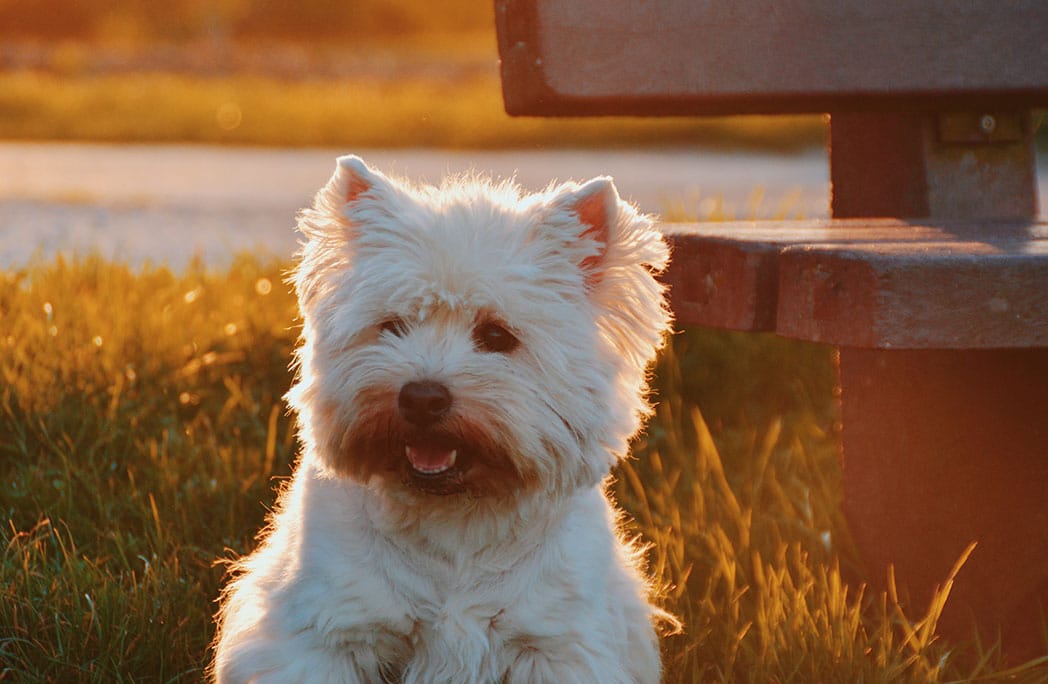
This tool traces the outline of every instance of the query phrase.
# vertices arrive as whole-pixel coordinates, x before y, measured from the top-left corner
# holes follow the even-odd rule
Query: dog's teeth
[[[412,467],[418,472],[429,475],[439,474],[450,469],[455,465],[457,458],[457,450],[444,451],[428,449],[410,445],[405,445],[405,454]]]

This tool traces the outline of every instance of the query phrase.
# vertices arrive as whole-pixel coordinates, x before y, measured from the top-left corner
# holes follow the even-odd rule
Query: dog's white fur
[[[670,324],[662,289],[652,274],[665,266],[669,251],[651,221],[620,200],[610,178],[561,185],[534,196],[478,178],[455,178],[436,188],[390,179],[352,156],[339,158],[334,176],[299,219],[306,240],[294,278],[304,320],[297,381],[288,398],[298,415],[303,454],[257,551],[237,564],[236,576],[223,595],[212,674],[220,682],[452,682],[571,683],[658,682],[661,673],[655,622],[672,619],[653,605],[637,548],[624,539],[604,482],[648,412],[646,372]],[[398,412],[398,392],[407,382],[441,382],[454,399],[440,429],[460,440],[475,460],[451,491],[435,493],[413,486],[403,448],[404,423]],[[478,341],[478,327],[493,322],[520,342],[511,350],[484,349]]]

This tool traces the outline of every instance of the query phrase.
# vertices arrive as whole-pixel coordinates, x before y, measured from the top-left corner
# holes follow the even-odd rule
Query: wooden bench
[[[664,0],[656,3],[597,0],[495,0],[505,106],[514,115],[700,115],[819,112],[831,115],[831,221],[666,225],[675,253],[667,278],[679,323],[783,334],[839,346],[845,513],[873,583],[884,581],[889,563],[916,602],[924,601],[973,539],[979,544],[958,578],[942,625],[961,639],[968,637],[973,613],[991,640],[1002,629],[1005,649],[1016,657],[1044,654],[1042,612],[1048,604],[1048,225],[1038,222],[1031,108],[1048,104],[1048,4],[1038,1],[946,0],[867,2],[860,0]]]

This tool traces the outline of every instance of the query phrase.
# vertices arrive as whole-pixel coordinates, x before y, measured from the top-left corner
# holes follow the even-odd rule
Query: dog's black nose
[[[407,422],[420,427],[428,426],[442,417],[448,410],[452,403],[452,397],[448,389],[440,383],[429,381],[422,382],[410,382],[403,386],[399,394],[398,403],[399,410],[402,416]]]

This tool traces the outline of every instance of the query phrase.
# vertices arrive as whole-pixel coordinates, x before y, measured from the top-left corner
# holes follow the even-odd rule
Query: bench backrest
[[[636,114],[640,115],[826,112],[912,108],[931,109],[1029,106],[1048,105],[1048,2],[1041,0],[607,0],[496,0],[496,15],[506,108],[510,114],[551,115]]]

